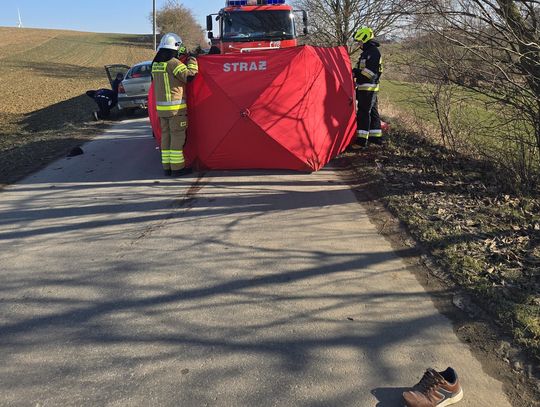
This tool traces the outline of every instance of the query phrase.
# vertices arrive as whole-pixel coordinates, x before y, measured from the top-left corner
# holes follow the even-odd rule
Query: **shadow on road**
[[[382,387],[372,390],[371,392],[376,398],[378,402],[377,407],[399,407],[404,406],[404,403],[402,395],[404,391],[410,390],[410,388],[404,387]]]
[[[357,231],[341,226],[359,220],[355,194],[336,177],[318,178],[282,172],[211,172],[173,180],[154,177],[160,172],[158,156],[147,158],[155,143],[147,133],[147,122],[133,123],[130,132],[106,133],[116,147],[115,163],[90,161],[92,150],[65,163],[77,163],[78,171],[63,171],[42,181],[30,179],[15,188],[20,195],[2,194],[0,224],[0,259],[3,271],[0,296],[0,346],[7,351],[0,353],[0,394],[26,394],[46,388],[39,396],[61,406],[57,389],[67,388],[97,405],[124,401],[149,388],[177,395],[180,388],[202,402],[190,405],[221,405],[211,398],[226,390],[237,394],[236,405],[259,406],[282,397],[283,405],[298,397],[298,387],[326,388],[327,393],[307,397],[303,406],[356,405],[360,392],[375,396],[382,407],[397,399],[399,389],[362,390],[360,372],[366,371],[386,382],[395,382],[400,376],[387,352],[409,343],[407,352],[415,353],[415,338],[438,341],[436,335],[446,321],[435,312],[424,312],[430,294],[419,288],[406,290],[401,283],[403,268],[394,260],[415,255],[415,250],[365,250],[362,246],[374,231],[359,237]],[[291,238],[298,230],[309,231],[301,242]],[[395,281],[392,290],[381,286],[380,280]],[[272,224],[286,217],[288,221],[277,228]],[[111,382],[122,383],[121,390],[111,389]],[[350,387],[341,387],[344,382],[355,384]]]

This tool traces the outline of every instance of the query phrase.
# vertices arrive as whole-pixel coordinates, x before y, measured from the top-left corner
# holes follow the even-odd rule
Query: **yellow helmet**
[[[374,38],[374,34],[372,29],[371,28],[366,26],[361,26],[355,33],[353,37],[355,41],[365,43]]]

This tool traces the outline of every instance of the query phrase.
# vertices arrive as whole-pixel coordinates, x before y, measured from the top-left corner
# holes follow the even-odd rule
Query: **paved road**
[[[0,194],[0,405],[41,406],[399,406],[402,387],[414,384],[428,366],[443,369],[452,364],[461,374],[466,395],[460,406],[509,407],[498,382],[486,375],[467,347],[458,341],[448,320],[437,312],[428,294],[376,230],[351,191],[331,169],[312,174],[281,172],[216,172],[179,179],[163,179],[146,120],[124,121],[84,147],[85,155],[59,161]]]

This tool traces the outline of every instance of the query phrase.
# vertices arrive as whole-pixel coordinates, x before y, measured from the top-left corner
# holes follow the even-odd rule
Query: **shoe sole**
[[[438,407],[445,407],[456,403],[462,400],[463,396],[463,391],[464,390],[460,389],[460,392],[453,397],[445,400],[441,403],[436,406]]]
[[[453,404],[457,403],[462,400],[463,396],[463,391],[464,390],[460,389],[460,392],[453,397],[445,400],[441,403],[436,405],[438,406],[435,407],[444,407],[449,406]],[[403,407],[408,407],[407,404],[404,404]]]

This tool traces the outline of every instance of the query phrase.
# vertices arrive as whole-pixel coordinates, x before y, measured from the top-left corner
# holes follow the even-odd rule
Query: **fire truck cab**
[[[298,34],[295,22],[295,14],[301,13],[303,21],[303,33],[307,35],[307,12],[300,10],[295,10],[289,5],[285,4],[285,0],[226,0],[226,6],[216,14],[208,15],[206,19],[208,35],[214,50],[219,49],[219,53],[229,53],[248,52],[256,50],[273,49],[296,46]],[[219,36],[213,37],[213,24],[214,16],[219,26]]]

